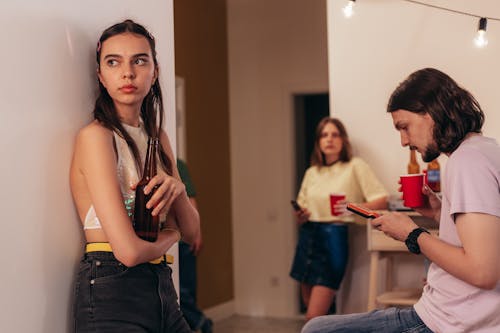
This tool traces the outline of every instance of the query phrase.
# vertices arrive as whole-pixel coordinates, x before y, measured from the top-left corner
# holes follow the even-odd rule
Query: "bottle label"
[[[440,182],[440,170],[427,170],[427,181],[430,183],[435,183]]]

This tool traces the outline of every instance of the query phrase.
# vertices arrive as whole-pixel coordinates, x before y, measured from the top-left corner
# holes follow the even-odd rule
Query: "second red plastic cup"
[[[424,182],[424,174],[410,174],[406,175],[401,175],[400,178],[403,196],[404,206],[411,208],[419,207],[423,205],[424,201],[424,196],[422,193],[422,189]]]
[[[330,199],[331,215],[336,216],[338,216],[342,214],[342,212],[338,212],[335,210],[335,206],[339,200],[345,200],[345,194],[343,193],[330,193]]]

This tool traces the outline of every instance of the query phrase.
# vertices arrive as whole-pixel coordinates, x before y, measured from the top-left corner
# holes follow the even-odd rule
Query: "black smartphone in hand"
[[[302,210],[302,209],[298,203],[296,202],[298,201],[292,200],[290,201],[292,206],[295,211],[299,211]]]
[[[348,203],[346,208],[350,211],[365,218],[376,218],[380,216],[381,215],[377,213],[366,208],[361,207],[351,203]]]

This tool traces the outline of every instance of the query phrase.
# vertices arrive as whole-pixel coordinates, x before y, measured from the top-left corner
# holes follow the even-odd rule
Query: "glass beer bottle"
[[[410,160],[407,167],[408,174],[416,174],[420,173],[420,167],[417,161],[416,155],[416,151],[412,149],[410,149]]]
[[[142,179],[138,182],[136,189],[135,204],[133,224],[136,234],[141,238],[147,241],[153,242],[157,239],[159,228],[159,215],[153,216],[151,213],[153,208],[150,209],[146,208],[146,204],[151,198],[156,188],[151,191],[148,195],[144,194],[144,188],[157,173],[158,140],[157,138],[148,138],[148,145]]]
[[[437,159],[437,158],[427,164],[427,185],[435,192],[440,192],[440,165]]]

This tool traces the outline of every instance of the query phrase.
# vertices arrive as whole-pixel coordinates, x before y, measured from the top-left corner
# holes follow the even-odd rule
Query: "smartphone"
[[[299,211],[302,210],[302,209],[298,203],[294,200],[292,200],[290,201],[292,206],[295,211]]]
[[[376,218],[380,216],[381,215],[377,213],[368,209],[361,207],[351,203],[348,203],[346,208],[350,211],[365,218]]]

